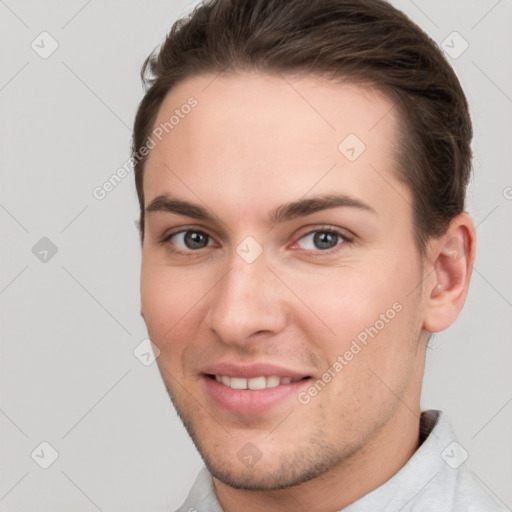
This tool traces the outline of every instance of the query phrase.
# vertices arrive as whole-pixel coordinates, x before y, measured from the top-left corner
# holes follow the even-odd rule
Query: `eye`
[[[201,231],[195,230],[183,230],[172,234],[171,234],[164,239],[165,242],[177,247],[176,252],[184,252],[202,249],[210,245],[211,239],[209,235]]]
[[[348,240],[343,234],[336,230],[331,228],[324,228],[318,230],[312,231],[300,238],[299,242],[304,250],[313,250],[328,251]]]

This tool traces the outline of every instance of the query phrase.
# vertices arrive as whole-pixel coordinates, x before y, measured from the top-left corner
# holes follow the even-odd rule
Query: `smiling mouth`
[[[210,375],[208,377],[234,390],[260,390],[277,387],[277,386],[291,384],[308,378],[310,377],[302,377],[294,378],[290,377],[268,376],[260,376],[251,378],[233,377],[218,375]]]

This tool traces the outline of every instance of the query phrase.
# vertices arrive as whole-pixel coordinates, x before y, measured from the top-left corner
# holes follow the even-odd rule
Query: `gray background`
[[[135,224],[138,213],[132,174],[99,202],[91,193],[127,161],[134,112],[143,94],[138,74],[144,58],[163,38],[175,20],[197,2],[173,1],[30,1],[0,0],[0,35],[1,164],[0,213],[2,248],[0,294],[2,318],[0,427],[1,435],[0,511],[155,511],[174,510],[182,501],[202,463],[169,402],[155,364],[146,367],[132,352],[148,336],[139,313],[139,281],[140,251]],[[450,34],[456,30],[470,46],[462,55],[451,59],[468,94],[475,128],[474,173],[467,204],[477,226],[478,252],[471,290],[463,313],[453,327],[436,337],[428,354],[422,407],[446,410],[469,457],[467,462],[484,484],[510,508],[512,504],[512,471],[511,272],[511,168],[512,0],[444,1],[394,1],[438,42],[460,52],[464,41]],[[30,45],[46,30],[60,45],[53,54],[44,60]],[[39,444],[46,440],[60,455],[47,470],[37,464],[50,461],[50,450]],[[58,248],[54,256],[44,240],[45,236]]]

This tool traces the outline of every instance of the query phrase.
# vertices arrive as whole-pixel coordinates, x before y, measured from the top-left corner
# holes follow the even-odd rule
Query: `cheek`
[[[310,309],[335,333],[337,341],[354,337],[360,332],[374,323],[403,296],[396,286],[390,286],[380,274],[376,280],[369,271],[354,272],[348,271],[343,271],[338,273],[333,273],[323,282],[316,281],[314,285],[304,284],[301,295],[305,297]]]
[[[420,271],[415,259],[403,260],[390,253],[379,258],[375,257],[365,265],[361,261],[350,268],[337,269],[323,278],[314,280],[314,284],[310,281],[302,280],[297,289],[301,289],[301,295],[307,298],[307,303],[310,308],[331,331],[331,336],[324,336],[317,338],[318,346],[325,350],[329,359],[335,360],[337,356],[352,348],[355,339],[367,354],[363,357],[357,356],[362,362],[368,357],[385,358],[401,357],[400,350],[404,350],[406,358],[408,340],[413,344],[419,323],[418,318],[422,308],[418,301],[418,294],[414,290],[419,281]],[[357,346],[353,346],[353,351],[357,351]],[[366,350],[371,343],[372,349]]]
[[[165,348],[169,341],[173,339],[177,330],[182,328],[182,322],[194,313],[194,306],[200,299],[200,291],[198,286],[194,286],[194,281],[168,267],[143,260],[141,274],[141,307],[151,340],[158,345],[161,350]]]

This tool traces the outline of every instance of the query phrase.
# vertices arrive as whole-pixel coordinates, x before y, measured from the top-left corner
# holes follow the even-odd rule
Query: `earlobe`
[[[447,328],[455,321],[463,306],[467,295],[475,254],[476,241],[473,223],[467,214],[460,214],[451,221],[445,233],[442,237],[433,240],[430,245],[431,278],[425,281],[429,288],[425,290],[427,294],[424,322],[424,328],[430,332],[438,332]]]

